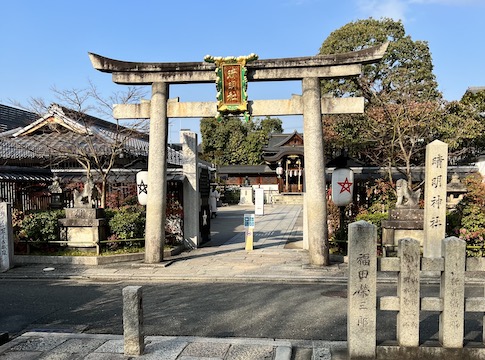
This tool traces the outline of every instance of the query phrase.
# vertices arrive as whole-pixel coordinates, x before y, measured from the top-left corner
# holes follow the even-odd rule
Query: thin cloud
[[[405,17],[408,7],[408,2],[403,0],[358,0],[357,3],[359,10],[364,17],[383,18],[391,18],[395,20],[400,20],[404,21]]]
[[[409,3],[414,4],[434,4],[443,5],[458,6],[479,5],[484,5],[484,4],[483,0],[409,0]]]
[[[455,6],[459,7],[472,6],[485,6],[485,2],[482,0],[357,0],[357,6],[360,12],[363,17],[371,17],[379,19],[384,17],[396,20],[401,20],[405,22],[411,6],[428,5],[432,4],[440,6]]]

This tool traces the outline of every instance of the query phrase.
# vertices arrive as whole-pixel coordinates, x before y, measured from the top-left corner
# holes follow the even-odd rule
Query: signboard
[[[239,64],[227,64],[222,66],[222,76],[223,74],[222,83],[222,101],[223,105],[227,108],[232,105],[236,105],[240,107],[240,110],[244,111],[247,110],[247,103],[243,103],[242,84],[242,66]],[[221,111],[221,108],[218,110]]]
[[[216,64],[216,72],[217,108],[219,114],[216,119],[221,120],[224,115],[231,114],[243,114],[246,121],[249,121],[249,117],[247,95],[247,89],[246,62],[255,60],[259,57],[253,53],[247,56],[231,57],[215,57],[208,55],[203,59],[207,62]]]
[[[253,214],[244,214],[244,227],[246,228],[250,227],[254,227],[255,225],[255,215]]]
[[[253,241],[255,222],[255,215],[253,214],[244,214],[245,239],[245,250],[248,251],[252,251],[253,249]]]
[[[258,188],[256,189],[255,190],[255,215],[264,215],[264,189]]]

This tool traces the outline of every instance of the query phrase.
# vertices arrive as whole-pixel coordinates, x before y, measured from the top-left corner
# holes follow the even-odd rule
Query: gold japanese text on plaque
[[[250,116],[248,110],[246,64],[249,61],[256,60],[259,56],[252,54],[248,56],[234,57],[215,57],[208,55],[203,59],[207,62],[215,63],[216,67],[216,71],[217,106],[218,114],[217,118],[220,120],[226,115],[234,115],[243,114],[246,121],[248,121]]]

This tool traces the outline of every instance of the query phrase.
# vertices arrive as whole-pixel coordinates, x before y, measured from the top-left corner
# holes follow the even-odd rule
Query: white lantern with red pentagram
[[[141,205],[145,205],[147,204],[148,192],[148,171],[141,171],[136,174],[137,190],[137,192],[138,200]]]
[[[353,171],[348,168],[338,168],[333,171],[332,178],[332,187],[331,191],[332,197],[332,201],[338,206],[345,206],[351,203],[353,198],[354,178]]]

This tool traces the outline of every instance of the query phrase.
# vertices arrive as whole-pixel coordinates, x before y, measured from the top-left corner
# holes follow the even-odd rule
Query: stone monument
[[[391,247],[397,247],[399,239],[410,238],[418,240],[422,247],[424,239],[423,226],[424,210],[419,208],[418,203],[421,191],[420,189],[414,192],[409,188],[408,183],[405,179],[400,179],[396,181],[396,189],[397,195],[396,208],[390,210],[388,220],[382,220],[381,224],[382,228],[382,243],[384,251]]]
[[[0,205],[0,272],[4,272],[8,270],[13,267],[13,248],[14,246],[13,241],[12,218],[10,204],[3,202]]]
[[[441,241],[445,238],[446,222],[446,208],[448,145],[438,140],[436,140],[426,145],[425,176],[425,197],[424,220],[424,237],[425,239],[423,252],[423,256],[432,258],[441,257]]]
[[[199,226],[199,222],[202,202],[199,193],[199,180],[198,157],[197,146],[198,142],[196,133],[188,130],[181,130],[180,135],[180,142],[182,143],[183,161],[183,172],[185,176],[183,188],[183,200],[184,218],[183,227],[184,241],[186,246],[191,249],[196,248],[201,244],[201,239]],[[204,221],[201,226],[207,225],[207,221]],[[209,234],[210,232],[210,220],[209,222]]]
[[[376,343],[376,322],[377,260],[376,252],[377,226],[363,221],[351,223],[348,228],[349,250],[349,268],[347,296],[348,300],[347,305],[347,326],[348,348],[348,358],[375,359]]]
[[[246,179],[244,184],[245,185],[240,188],[240,198],[239,205],[254,205],[253,198],[253,189],[251,185],[250,184],[248,179]]]
[[[61,227],[61,241],[66,241],[68,247],[85,248],[95,247],[99,254],[99,241],[106,239],[106,220],[104,214],[104,209],[98,208],[94,208],[92,202],[95,196],[95,185],[89,177],[84,186],[82,191],[74,189],[74,208],[65,208],[66,218],[58,220]]]

